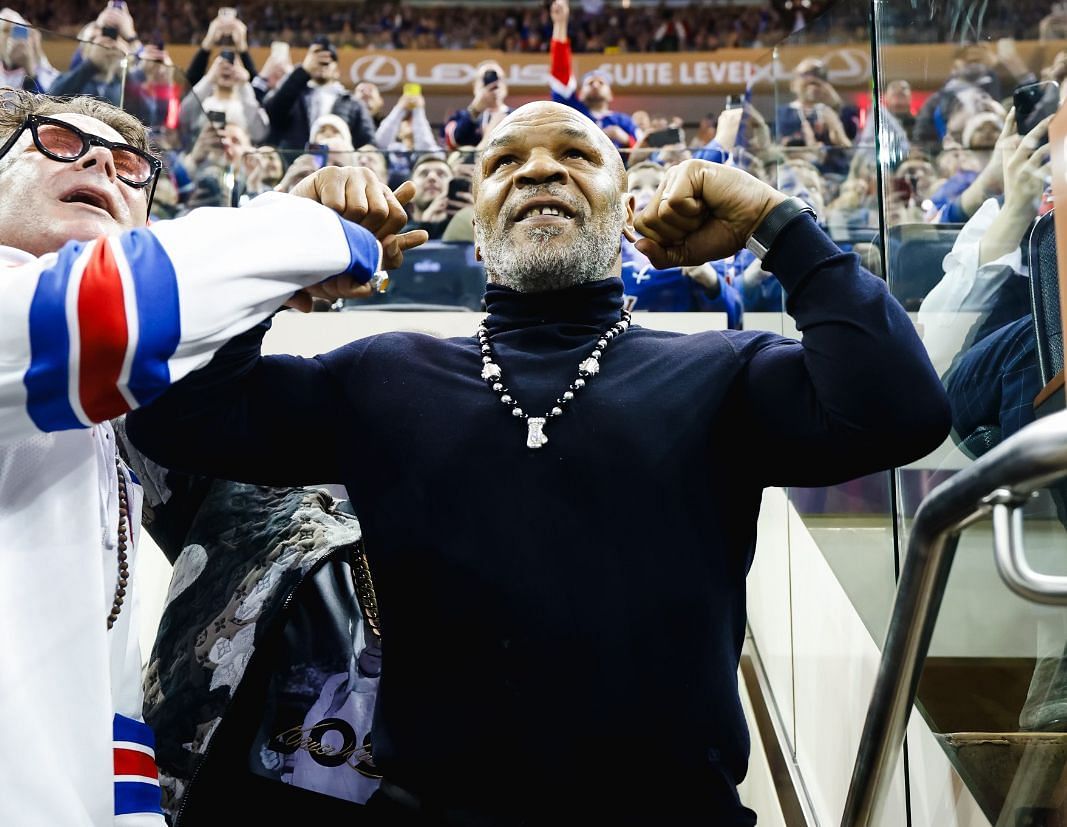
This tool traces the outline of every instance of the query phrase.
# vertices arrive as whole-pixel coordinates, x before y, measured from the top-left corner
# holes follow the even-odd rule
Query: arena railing
[[[1022,541],[1022,506],[1040,489],[1067,474],[1067,412],[1059,412],[1031,424],[937,487],[922,502],[913,522],[874,689],[841,823],[842,827],[868,827],[875,824],[886,797],[900,752],[911,710],[962,530],[986,515],[992,514],[994,546],[999,574],[1012,591],[1033,601],[1054,605],[1067,605],[1067,577],[1036,573],[1027,560]]]

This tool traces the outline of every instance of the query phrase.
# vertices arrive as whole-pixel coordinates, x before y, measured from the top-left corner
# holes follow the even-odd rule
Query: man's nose
[[[87,152],[76,163],[80,169],[87,169],[99,165],[107,178],[111,181],[115,181],[117,177],[117,173],[112,152],[105,147],[99,146],[91,146]]]
[[[559,183],[563,184],[569,182],[569,175],[565,166],[547,152],[536,150],[516,172],[516,180],[519,186],[533,186],[551,183]]]

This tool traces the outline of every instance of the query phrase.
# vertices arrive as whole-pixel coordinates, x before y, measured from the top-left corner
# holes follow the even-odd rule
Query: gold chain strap
[[[352,577],[358,601],[367,627],[380,646],[381,640],[380,621],[376,594],[363,539],[361,538],[353,556]]]

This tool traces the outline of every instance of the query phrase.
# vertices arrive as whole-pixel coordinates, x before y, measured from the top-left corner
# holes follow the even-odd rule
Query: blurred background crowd
[[[21,7],[0,10],[1,84],[59,95],[91,94],[120,104],[146,122],[167,165],[153,205],[156,217],[173,217],[200,205],[237,206],[273,189],[287,190],[323,164],[366,166],[393,187],[410,178],[417,187],[410,220],[442,245],[418,275],[439,272],[439,285],[407,300],[477,309],[482,288],[473,255],[471,182],[480,147],[511,108],[529,100],[552,97],[583,110],[599,124],[623,154],[638,207],[647,202],[670,166],[694,157],[737,166],[811,203],[823,225],[844,249],[857,251],[875,273],[886,273],[882,225],[964,226],[990,198],[1002,204],[1014,188],[1031,196],[1022,211],[1031,219],[1050,207],[1047,153],[1015,158],[1021,138],[1057,110],[1067,66],[1067,8],[1034,1],[1007,3],[933,5],[881,21],[888,41],[902,45],[935,35],[948,56],[943,75],[914,78],[906,56],[883,66],[878,96],[871,97],[866,3],[778,0],[770,5],[647,5],[601,2],[460,6],[314,2],[246,2],[237,7],[210,7],[167,0],[109,3],[86,18],[85,7],[57,0],[23,0]],[[781,312],[783,297],[776,281],[747,253],[680,272],[658,273],[629,244],[624,244],[624,278],[631,307],[641,310],[708,310],[726,313],[729,326],[741,327],[745,312]],[[628,95],[608,70],[575,68],[592,51],[608,56],[643,51],[711,54],[725,46],[747,47],[751,63],[770,63],[774,72],[744,81],[732,94],[694,90],[685,96]],[[464,48],[469,91],[442,95],[417,83],[377,84],[351,57],[442,47]],[[544,85],[520,87],[508,53],[529,50]],[[845,72],[826,49],[839,41],[867,58],[863,73]],[[942,274],[939,265],[925,287],[906,301],[914,311]],[[768,50],[776,44],[792,48],[788,62]],[[1026,112],[1011,113],[1023,94]]]
[[[454,5],[412,5],[371,0],[249,0],[239,5],[251,45],[267,45],[277,38],[304,47],[318,34],[328,31],[338,45],[358,48],[399,49],[413,48],[496,49],[511,52],[547,52],[552,26],[548,8],[541,4],[505,3],[470,14],[456,13]],[[612,3],[608,0],[587,0],[574,9],[573,43],[576,52],[708,50],[723,47],[769,46],[801,27],[815,23],[830,4],[827,0],[775,0],[752,3],[697,3],[667,6]],[[190,0],[158,0],[140,5],[138,20],[145,30],[169,43],[197,43],[210,21],[213,7]],[[1023,0],[1017,3],[981,4],[982,29],[985,36],[1030,39],[1046,34],[1062,15],[1043,0]],[[40,26],[62,34],[75,35],[84,23],[85,6],[75,0],[25,0],[18,9]],[[930,26],[910,26],[910,18],[898,15],[899,40],[909,42],[939,42],[948,38],[955,22],[939,3],[925,4]],[[815,28],[821,42],[845,42],[866,37],[866,9],[857,4],[848,14],[839,14]]]

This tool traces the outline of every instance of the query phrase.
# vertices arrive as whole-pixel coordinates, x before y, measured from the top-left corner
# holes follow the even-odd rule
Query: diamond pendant
[[[544,434],[543,428],[546,422],[545,418],[528,417],[527,422],[528,426],[527,447],[533,449],[537,449],[547,444],[548,440],[547,435]]]

